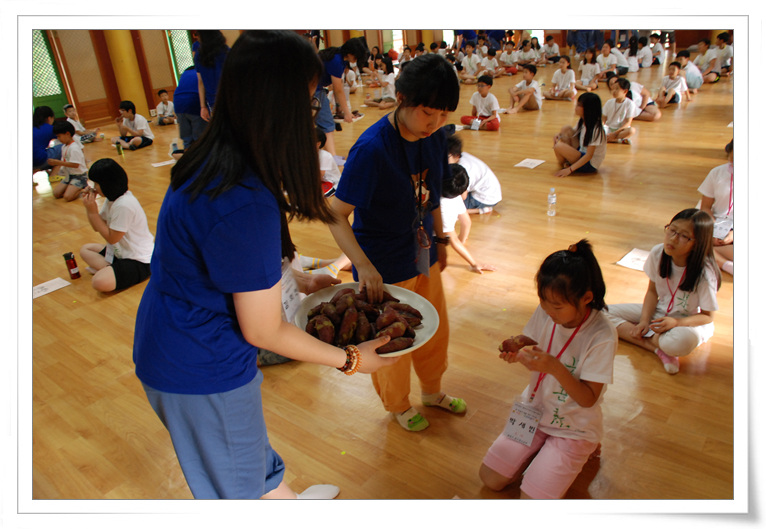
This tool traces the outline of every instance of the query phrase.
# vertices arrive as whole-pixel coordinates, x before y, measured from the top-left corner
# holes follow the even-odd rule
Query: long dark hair
[[[593,295],[593,300],[587,305],[595,310],[606,309],[605,296],[606,287],[599,264],[592,250],[592,246],[587,239],[582,239],[565,250],[561,250],[553,253],[544,260],[535,277],[538,296],[542,299],[547,299],[546,293],[552,292],[557,294],[571,304],[577,306],[580,300],[589,290]]]
[[[220,30],[198,30],[197,33],[199,37],[200,45],[196,58],[201,65],[209,68],[214,66],[216,56],[227,49],[225,37]]]
[[[717,290],[721,286],[721,275],[715,260],[713,249],[713,231],[715,220],[707,213],[695,208],[688,208],[678,213],[672,218],[671,222],[678,220],[690,220],[693,226],[694,244],[691,252],[687,258],[686,271],[683,282],[679,286],[680,290],[691,292],[695,289],[704,272],[705,267],[709,265],[715,271],[717,282]],[[659,273],[662,278],[669,278],[672,273],[672,258],[663,251],[659,262]]]
[[[310,42],[292,31],[245,31],[235,42],[224,63],[216,103],[216,109],[204,133],[181,157],[171,171],[171,186],[175,191],[191,179],[186,190],[193,199],[203,192],[212,199],[241,184],[244,174],[249,170],[254,171],[274,197],[283,214],[282,225],[283,254],[290,257],[292,245],[287,227],[288,215],[303,220],[318,220],[328,223],[335,219],[322,194],[315,132],[309,90],[315,85],[322,71],[322,64]],[[285,61],[290,61],[291,68],[283,68]],[[219,183],[207,190],[214,180]]]
[[[319,51],[319,56],[323,62],[327,62],[333,58],[336,54],[340,54],[343,59],[349,54],[355,56],[355,62],[360,63],[366,60],[370,53],[367,47],[366,39],[363,37],[355,37],[348,40],[340,47],[330,47]]]
[[[635,36],[631,36],[628,43],[629,52],[629,56],[635,56],[637,55],[638,47],[638,40]]]
[[[575,132],[575,134],[579,134],[582,128],[585,127],[585,131],[584,146],[588,146],[592,140],[594,135],[603,136],[604,134],[602,123],[602,111],[601,100],[599,96],[592,92],[585,92],[578,97],[578,104],[583,107],[583,115],[578,122]]]

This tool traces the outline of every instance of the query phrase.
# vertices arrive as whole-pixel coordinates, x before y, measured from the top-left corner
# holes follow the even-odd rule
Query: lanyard
[[[674,299],[677,292],[679,288],[685,277],[686,271],[686,267],[685,267],[678,284],[675,290],[672,292],[671,299],[666,311],[666,315],[669,314],[674,306]],[[668,276],[666,278],[666,283],[669,291],[671,290]]]
[[[730,193],[729,206],[727,212],[727,216],[730,215],[733,209],[733,165],[730,164],[730,173],[731,177],[730,184]]]
[[[426,248],[430,247],[430,239],[424,228],[424,220],[425,214],[422,193],[423,186],[422,153],[422,140],[418,140],[419,156],[417,199],[416,205],[419,225],[416,231],[416,240],[421,247]],[[395,129],[397,133],[399,144],[401,148],[406,172],[409,176],[410,171],[409,164],[403,138],[398,125],[398,108],[394,113],[393,119]]]
[[[591,312],[590,306],[586,315],[566,342],[556,357],[557,361],[561,357],[579,331],[582,325],[589,317]],[[530,402],[533,400],[542,381],[548,373],[540,373],[536,384],[530,397]],[[552,343],[556,328],[556,324],[554,324],[551,335],[547,350],[547,354],[550,354]]]

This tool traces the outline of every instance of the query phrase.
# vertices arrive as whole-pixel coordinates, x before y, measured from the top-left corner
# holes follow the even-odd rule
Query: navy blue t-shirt
[[[47,150],[46,150],[51,140],[56,138],[54,137],[52,124],[45,123],[39,127],[33,127],[33,167],[38,167],[44,164],[48,160]]]
[[[136,321],[133,354],[137,375],[142,382],[159,391],[187,394],[208,394],[224,392],[243,386],[255,378],[257,349],[246,341],[240,330],[231,293],[270,289],[281,279],[281,253],[280,214],[275,198],[255,175],[249,173],[240,185],[211,200],[203,193],[190,203],[190,195],[184,191],[189,182],[176,191],[168,189],[158,217],[154,252],[151,261],[151,277],[139,305]]]
[[[337,53],[328,61],[324,63],[324,70],[319,82],[318,87],[324,87],[330,85],[332,82],[332,77],[342,78],[345,70],[345,63],[341,54]]]
[[[194,64],[196,70],[202,79],[205,90],[205,96],[208,107],[213,108],[224,63],[229,50],[228,45],[224,50],[220,52],[215,57],[213,66],[207,67],[200,64],[198,59],[199,55],[195,55]]]
[[[432,209],[439,208],[443,178],[450,173],[447,157],[446,135],[441,129],[429,137],[413,142],[404,140],[389,121],[388,116],[384,116],[361,135],[351,149],[335,194],[339,199],[355,207],[352,228],[360,246],[382,277],[385,283],[397,283],[420,275],[416,265],[417,249],[416,231],[419,226],[416,193],[418,174],[422,174],[425,188],[422,194],[427,201],[423,220],[424,228],[433,237]],[[436,243],[430,247],[430,266],[437,261]],[[353,268],[353,278],[358,279],[357,270]]]
[[[194,68],[185,70],[179,79],[178,85],[173,95],[173,100],[175,112],[181,114],[186,114],[199,115],[200,111],[198,80],[196,70]]]

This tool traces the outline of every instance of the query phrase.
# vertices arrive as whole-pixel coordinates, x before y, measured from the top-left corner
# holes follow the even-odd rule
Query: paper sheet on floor
[[[33,299],[70,285],[70,282],[58,277],[56,278],[33,287]]]
[[[615,264],[640,271],[643,271],[644,264],[649,255],[649,251],[634,248],[629,252],[619,261]]]
[[[515,167],[524,167],[532,169],[538,166],[543,163],[544,163],[544,160],[530,159],[524,159],[524,160],[515,165]]]
[[[162,166],[174,164],[176,161],[175,159],[171,159],[166,161],[154,163],[150,164],[154,167],[160,167]]]

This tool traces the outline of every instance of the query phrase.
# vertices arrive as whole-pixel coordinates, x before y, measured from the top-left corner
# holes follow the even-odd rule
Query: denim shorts
[[[336,129],[332,111],[330,107],[330,103],[326,92],[322,87],[316,91],[315,96],[319,99],[321,107],[315,119],[316,126],[325,133],[334,132]]]

